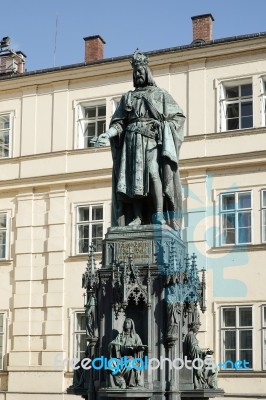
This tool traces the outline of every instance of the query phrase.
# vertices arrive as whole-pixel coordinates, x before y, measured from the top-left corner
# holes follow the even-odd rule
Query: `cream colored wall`
[[[76,149],[77,107],[82,102],[106,101],[107,111],[107,126],[113,111],[113,99],[132,88],[130,69],[126,61],[113,64],[24,78],[0,82],[0,113],[10,111],[14,113],[13,159],[0,161],[0,210],[10,211],[12,228],[10,243],[11,256],[9,260],[0,262],[0,310],[8,313],[8,337],[6,350],[8,354],[8,390],[15,393],[30,392],[44,393],[48,391],[58,394],[45,397],[63,399],[61,393],[70,383],[69,374],[64,379],[64,371],[53,366],[55,356],[69,357],[73,356],[73,312],[83,307],[81,276],[85,269],[86,256],[75,256],[75,207],[82,204],[103,203],[105,212],[105,229],[110,225],[111,193],[111,149]],[[265,158],[266,128],[219,134],[218,113],[218,87],[226,79],[252,78],[254,90],[254,115],[255,127],[261,127],[261,113],[260,79],[266,68],[265,53],[222,58],[223,50],[217,50],[210,61],[196,49],[195,56],[173,55],[152,59],[151,62],[157,84],[169,91],[179,104],[187,117],[186,126],[187,138],[182,148],[180,166],[184,191],[184,240],[188,241],[189,252],[197,251],[199,267],[207,266],[208,287],[207,291],[208,309],[202,320],[200,339],[203,347],[213,347],[217,358],[221,357],[219,344],[220,306],[228,304],[254,304],[255,371],[261,369],[260,307],[264,300],[265,269],[262,262],[266,251],[260,240],[259,192],[265,182]],[[219,194],[231,187],[241,190],[252,189],[253,196],[254,245],[244,249],[247,262],[237,265],[238,252],[231,252],[205,236],[213,226],[219,227],[218,216],[213,217],[213,207],[217,208]],[[240,279],[247,289],[246,295],[226,297],[215,295],[221,276],[225,279]],[[239,391],[229,377],[222,377],[221,385],[230,393]],[[239,378],[240,385],[248,394],[255,390],[250,379]],[[0,390],[6,388],[6,375],[0,372]],[[256,377],[256,391],[263,393],[263,383]],[[10,393],[8,400],[22,398]]]

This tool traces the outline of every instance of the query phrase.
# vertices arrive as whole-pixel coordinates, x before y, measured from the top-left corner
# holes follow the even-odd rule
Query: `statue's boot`
[[[131,222],[127,225],[131,226],[137,226],[141,225],[141,221],[142,222],[140,217],[135,218],[132,222]]]
[[[162,211],[158,212],[156,212],[153,216],[152,220],[153,224],[157,224],[162,225],[166,224],[166,222],[164,218],[164,215]]]

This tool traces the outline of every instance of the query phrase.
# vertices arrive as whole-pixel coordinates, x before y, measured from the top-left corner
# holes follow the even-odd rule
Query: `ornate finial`
[[[136,50],[133,55],[130,61],[132,68],[133,68],[140,65],[148,65],[148,57],[147,57],[141,52],[137,49]]]

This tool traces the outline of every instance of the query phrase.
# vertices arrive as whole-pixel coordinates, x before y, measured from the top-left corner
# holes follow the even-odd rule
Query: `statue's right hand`
[[[91,140],[92,143],[94,143],[96,147],[98,146],[102,147],[100,146],[108,146],[110,144],[109,137],[108,133],[106,132],[104,133],[103,133],[97,137],[96,137],[92,139]]]

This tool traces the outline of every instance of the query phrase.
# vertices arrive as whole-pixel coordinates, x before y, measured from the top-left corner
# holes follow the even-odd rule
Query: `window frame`
[[[227,331],[232,331],[236,332],[236,342],[235,344],[236,360],[244,361],[240,357],[240,350],[251,350],[249,349],[240,349],[239,332],[246,330],[251,331],[251,336],[252,344],[251,348],[252,356],[252,366],[248,365],[249,370],[254,370],[254,353],[255,347],[254,336],[254,308],[252,304],[245,304],[237,305],[233,304],[233,305],[228,304],[220,306],[220,347],[221,361],[223,364],[227,361],[225,354],[225,337],[224,333]],[[244,326],[240,326],[239,319],[239,310],[242,308],[250,308],[251,310],[252,322],[250,326],[248,325]],[[223,313],[225,309],[235,309],[235,326],[224,326],[224,313]],[[228,367],[224,370],[229,371],[233,369],[233,368]],[[245,371],[244,369],[241,371]]]
[[[85,336],[85,340],[86,338],[86,326],[83,330],[77,328],[78,324],[78,315],[80,315],[85,318],[86,318],[84,309],[74,310],[73,327],[73,359],[78,360],[80,360],[84,357],[80,354],[82,353],[86,354],[85,353],[86,348],[83,350],[77,348],[77,336]],[[81,345],[82,341],[82,339],[80,342]]]
[[[261,104],[262,108],[261,113],[261,126],[264,127],[266,126],[266,77],[262,77],[261,80],[261,96],[260,96],[262,101]]]
[[[261,192],[261,241],[262,243],[266,243],[266,189],[262,189]],[[263,196],[265,192],[265,204],[264,206],[263,200]],[[264,219],[265,221],[265,226],[264,223]],[[264,216],[265,213],[265,218]]]
[[[97,101],[82,101],[78,102],[76,109],[76,124],[77,128],[76,141],[76,148],[81,149],[93,148],[94,146],[93,144],[89,146],[85,146],[85,137],[90,137],[90,135],[84,136],[85,129],[82,127],[87,123],[96,121],[95,130],[96,135],[94,137],[98,136],[101,132],[97,132],[98,127],[97,122],[104,121],[105,126],[104,131],[106,130],[107,112],[107,108],[106,99],[100,99]],[[89,108],[96,108],[96,117],[86,118],[85,115],[85,110]],[[105,116],[98,116],[98,109],[101,107],[105,107]]]
[[[10,231],[9,220],[9,212],[4,210],[0,210],[0,218],[2,214],[5,214],[6,218],[6,224],[5,228],[1,228],[1,225],[0,227],[0,231],[5,231],[6,233],[5,254],[3,258],[1,255],[1,250],[0,253],[0,262],[4,260],[7,260],[9,256],[9,235]],[[1,247],[1,242],[0,245]]]
[[[250,76],[248,79],[242,80],[238,79],[234,80],[230,80],[221,82],[220,89],[220,97],[219,101],[220,105],[220,132],[233,132],[246,129],[250,129],[254,128],[254,91],[252,79]],[[237,103],[239,104],[239,114],[238,112],[239,127],[234,129],[228,129],[227,122],[228,118],[227,117],[227,104],[235,104]],[[241,109],[241,105],[251,101],[252,105],[252,114],[249,116],[252,116],[252,126],[244,128],[242,126],[241,120],[243,116]],[[227,90],[234,87],[238,87],[238,94],[240,94],[238,97],[227,99],[226,94]],[[252,93],[250,96],[241,96],[241,86],[251,85]]]
[[[261,311],[262,309],[261,317],[262,321],[261,325],[262,329],[262,340],[261,344],[262,350],[261,352],[262,356],[262,370],[266,370],[266,315],[264,319],[264,311],[266,313],[266,304],[262,304]],[[265,346],[264,344],[265,342]]]
[[[76,205],[75,216],[76,214],[75,221],[75,254],[78,255],[88,255],[89,251],[81,253],[80,251],[79,253],[79,239],[80,241],[79,232],[79,226],[84,225],[89,225],[89,247],[92,242],[92,225],[95,223],[101,223],[102,225],[102,239],[104,238],[105,226],[105,208],[104,203],[100,203],[96,202],[94,203],[90,203],[80,204]],[[97,220],[93,220],[91,217],[92,215],[92,211],[93,207],[101,207],[102,209],[102,219]],[[89,208],[89,220],[85,221],[79,221],[79,209],[81,209],[82,208]],[[95,253],[101,253],[101,251],[97,251],[97,249],[95,249]]]
[[[3,329],[2,333],[0,330],[0,337],[2,337],[2,356],[0,352],[0,371],[2,371],[5,369],[4,362],[4,358],[6,354],[6,329],[7,313],[3,311],[0,310],[0,319],[2,315],[3,321]]]
[[[243,246],[253,244],[253,240],[254,236],[253,231],[253,194],[252,190],[242,190],[237,192],[224,192],[220,193],[219,198],[219,203],[220,225],[220,246],[233,246],[231,245],[239,246]],[[250,242],[239,242],[239,226],[238,215],[241,213],[247,213],[250,212],[250,234],[251,238]],[[224,235],[223,216],[227,214],[234,214],[235,224],[234,231],[235,229],[235,238],[234,243],[225,243]],[[235,195],[235,208],[233,209],[223,210],[222,206],[223,202],[223,197],[228,195]],[[250,208],[239,208],[239,195],[243,194],[245,193],[250,193]]]
[[[2,130],[3,131],[9,131],[9,136],[8,134],[9,139],[8,146],[8,155],[4,156],[1,155],[1,148],[0,151],[0,160],[3,159],[11,158],[12,157],[13,149],[13,126],[14,112],[10,111],[1,111],[0,114],[0,118],[5,116],[9,116],[9,128],[1,129],[0,130],[0,134]]]

